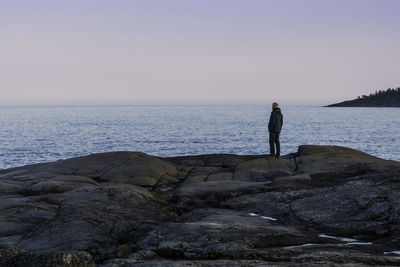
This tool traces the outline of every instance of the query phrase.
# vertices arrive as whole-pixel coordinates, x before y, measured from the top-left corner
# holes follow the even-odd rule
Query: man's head
[[[275,101],[272,105],[272,109],[275,110],[273,109],[279,108],[279,104],[276,102]]]

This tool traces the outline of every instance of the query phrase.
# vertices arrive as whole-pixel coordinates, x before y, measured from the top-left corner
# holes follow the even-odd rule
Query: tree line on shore
[[[364,99],[371,98],[369,99],[380,98],[384,98],[400,96],[400,87],[399,87],[395,89],[393,88],[388,88],[387,90],[383,90],[375,91],[375,93],[372,93],[368,95],[357,96],[359,97],[356,99]]]
[[[375,92],[368,95],[362,95],[357,97],[356,99],[330,105],[326,107],[341,107],[362,106],[369,107],[367,106],[374,107],[400,107],[400,87],[396,88],[389,88],[386,90],[380,90]]]

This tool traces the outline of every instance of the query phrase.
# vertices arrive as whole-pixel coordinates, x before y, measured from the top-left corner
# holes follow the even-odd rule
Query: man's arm
[[[269,124],[268,125],[268,129],[269,131],[273,131],[274,127],[276,123],[276,113],[274,112],[272,112],[270,118]]]

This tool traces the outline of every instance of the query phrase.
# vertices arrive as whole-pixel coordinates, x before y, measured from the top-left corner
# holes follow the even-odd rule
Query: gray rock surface
[[[349,148],[329,146],[300,146],[297,153],[274,159],[262,155],[244,156],[221,154],[166,158],[158,158],[136,152],[118,152],[97,154],[50,163],[32,165],[0,171],[0,266],[95,266],[159,266],[341,266],[400,265],[400,162],[383,160]]]

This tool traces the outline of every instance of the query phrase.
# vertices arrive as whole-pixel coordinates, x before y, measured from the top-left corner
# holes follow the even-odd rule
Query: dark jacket
[[[280,108],[275,108],[271,113],[270,120],[268,126],[268,128],[269,132],[278,133],[280,134],[283,123],[283,116],[281,112]]]

